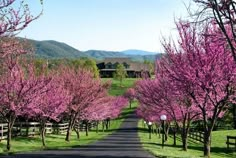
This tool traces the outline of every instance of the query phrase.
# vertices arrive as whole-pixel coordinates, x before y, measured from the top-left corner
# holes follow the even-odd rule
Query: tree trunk
[[[130,110],[131,108],[131,106],[132,102],[133,101],[129,100],[130,106]]]
[[[14,124],[16,117],[14,113],[13,112],[11,113],[10,114],[8,121],[8,125],[7,140],[7,150],[10,151],[11,147],[11,142],[12,132],[12,128]]]
[[[102,130],[104,133],[104,121],[102,121]]]
[[[158,130],[158,126],[155,122],[155,133],[157,136]]]
[[[11,126],[11,122],[8,122],[8,126],[7,139],[7,150],[9,151],[11,147],[11,133],[12,131]]]
[[[190,113],[187,113],[184,118],[183,124],[182,135],[182,143],[183,141],[182,147],[184,151],[187,151],[188,149],[188,137],[190,126],[191,119],[190,117]]]
[[[72,112],[71,116],[70,114],[70,119],[68,127],[66,136],[65,140],[69,142],[70,140],[71,133],[75,123],[76,118],[78,114],[78,112],[76,113]]]
[[[173,136],[174,141],[173,146],[176,146],[176,130],[174,129],[173,133],[174,131]]]
[[[170,127],[168,123],[167,122],[164,130],[165,136],[165,141],[167,141],[168,140],[169,128]]]
[[[212,129],[214,126],[216,120],[215,118],[217,117],[214,117],[215,115],[213,117],[212,121],[210,125],[208,125],[208,121],[206,115],[206,111],[203,111],[203,115],[204,127],[204,150],[203,148],[204,153],[204,157],[210,158],[210,154],[211,142],[210,138]]]
[[[148,125],[149,135],[149,139],[151,139],[151,125]]]
[[[28,138],[29,135],[29,123],[27,118],[26,123],[26,133],[25,133]]]
[[[109,126],[109,130],[111,126],[111,120],[110,117],[108,121]]]
[[[205,131],[207,133],[204,133],[204,157],[210,158],[210,154],[211,142],[211,135],[210,137],[211,133],[209,130],[209,132]]]
[[[20,136],[22,136],[22,122],[20,122]]]
[[[106,124],[105,124],[106,126],[106,130],[110,129],[109,128],[109,119],[106,119]]]
[[[87,120],[85,124],[86,136],[88,136],[88,122]]]
[[[72,129],[72,122],[73,118],[71,115],[68,127],[66,136],[65,140],[69,142],[70,140],[71,133]]]
[[[182,135],[181,133],[182,139],[182,149],[185,151],[187,151],[188,147],[188,142],[187,144],[188,139],[187,141],[188,136],[185,128],[182,129]]]
[[[80,138],[80,129],[79,128],[75,128],[74,126],[74,130],[76,133],[78,141]]]
[[[98,127],[99,121],[96,121],[96,133],[98,133]]]
[[[67,132],[65,140],[69,142],[70,141],[71,131],[70,126],[67,130]]]
[[[47,146],[45,144],[45,133],[46,129],[45,131],[45,125],[46,121],[42,121],[41,124],[41,135],[42,143],[43,147]]]

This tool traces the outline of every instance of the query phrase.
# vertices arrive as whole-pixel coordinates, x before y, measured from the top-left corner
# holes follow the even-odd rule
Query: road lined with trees
[[[203,130],[203,153],[204,157],[210,157],[212,137],[212,133],[217,124],[228,112],[235,103],[236,83],[236,42],[235,28],[236,16],[236,2],[232,0],[192,0],[200,5],[201,11],[194,13],[194,21],[182,19],[176,21],[178,36],[177,42],[163,38],[162,44],[166,54],[156,62],[155,78],[143,78],[137,81],[134,88],[127,89],[125,96],[110,96],[108,92],[111,86],[111,81],[103,81],[99,78],[97,69],[93,60],[73,61],[68,64],[58,62],[54,65],[49,65],[48,61],[35,60],[33,49],[27,41],[23,39],[16,38],[16,34],[25,28],[33,21],[39,18],[42,12],[32,15],[28,5],[23,2],[12,0],[0,0],[1,18],[0,27],[0,110],[1,120],[7,124],[7,137],[6,148],[10,152],[12,135],[16,121],[39,121],[42,146],[46,148],[46,130],[48,122],[69,122],[66,134],[65,141],[70,142],[72,130],[76,132],[78,140],[80,137],[80,130],[76,127],[81,123],[85,124],[86,135],[88,135],[88,127],[90,122],[102,122],[103,128],[108,129],[111,120],[119,117],[124,107],[130,102],[130,109],[132,109],[131,104],[136,98],[139,103],[136,113],[147,122],[150,135],[154,124],[163,130],[162,144],[164,148],[164,142],[168,140],[170,127],[181,131],[182,150],[187,151],[191,126],[197,121]],[[140,148],[136,134],[137,130],[135,126],[138,120],[131,114],[120,130],[115,133],[126,139],[115,143],[127,143],[132,135],[136,135],[133,145],[137,151],[137,157],[143,157],[147,156]],[[123,65],[119,63],[115,75],[119,81],[121,88],[124,79],[127,75]],[[112,148],[113,155],[125,149],[115,144]],[[39,1],[39,5],[43,5],[43,1]],[[111,140],[105,148],[106,152]],[[105,157],[112,156],[106,153]],[[94,152],[95,156],[100,153]],[[115,139],[112,136],[107,138]],[[134,122],[129,125],[129,121]],[[133,153],[127,152],[128,155]],[[114,149],[118,148],[118,152]]]

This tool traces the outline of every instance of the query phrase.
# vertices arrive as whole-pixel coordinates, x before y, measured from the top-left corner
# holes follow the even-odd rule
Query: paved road
[[[64,150],[57,150],[43,151],[24,154],[20,154],[13,156],[8,156],[7,158],[13,157],[16,158],[71,158],[153,158],[155,157],[151,155],[142,149],[137,133],[137,124],[138,120],[135,114],[130,114],[125,120],[121,126],[121,128],[117,131],[101,140],[97,142],[87,146],[70,149]]]

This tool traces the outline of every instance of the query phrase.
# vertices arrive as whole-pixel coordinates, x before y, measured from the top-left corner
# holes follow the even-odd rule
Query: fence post
[[[236,138],[235,140],[235,145],[234,143],[235,149],[236,151]]]
[[[174,144],[172,145],[176,146],[176,130],[174,129],[173,135],[174,133],[173,137],[174,135]]]
[[[227,135],[227,149],[229,149],[229,137]]]
[[[1,124],[1,140],[3,137],[3,124]]]

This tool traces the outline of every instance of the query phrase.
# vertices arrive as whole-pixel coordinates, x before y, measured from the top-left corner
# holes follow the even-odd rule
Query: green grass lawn
[[[131,109],[130,109],[128,105],[122,112],[122,113],[119,118],[115,119],[116,120],[111,120],[111,127],[106,131],[102,132],[101,123],[99,126],[100,131],[97,134],[95,129],[94,129],[89,132],[89,136],[85,136],[85,132],[80,132],[80,139],[78,140],[75,133],[73,132],[71,137],[71,141],[66,143],[65,138],[65,133],[64,135],[60,135],[52,134],[46,136],[46,148],[42,147],[41,137],[40,136],[28,137],[21,137],[13,138],[11,143],[12,145],[11,151],[9,153],[23,152],[36,151],[48,149],[63,149],[77,147],[81,145],[85,145],[96,141],[110,134],[118,129],[125,118],[126,116],[134,111],[138,103],[134,102]],[[0,155],[8,153],[6,149],[6,140],[2,140],[0,143]]]
[[[124,94],[124,92],[125,92],[127,88],[133,87],[133,86],[135,82],[136,80],[137,82],[137,78],[125,78],[122,83],[122,86],[120,86],[120,82],[119,81],[112,78],[105,78],[101,79],[104,81],[111,80],[112,82],[111,89],[110,87],[109,94],[112,95],[116,96]]]
[[[108,131],[102,132],[100,124],[99,129],[100,129],[98,133],[96,133],[95,129],[94,129],[90,131],[88,136],[85,135],[85,132],[80,132],[80,139],[78,140],[75,133],[73,132],[71,137],[71,141],[66,143],[65,138],[65,134],[61,135],[51,134],[46,136],[46,148],[42,148],[41,136],[27,137],[21,137],[13,138],[11,144],[12,142],[12,147],[10,153],[34,151],[49,149],[61,149],[70,148],[82,145],[87,145],[85,144],[91,143],[102,138],[107,135],[112,133],[114,131],[119,128],[123,120],[124,119],[119,119],[115,120],[112,120],[110,129]],[[0,143],[0,154],[7,154],[6,147],[6,140],[2,140]]]
[[[159,157],[171,158],[196,158],[203,157],[203,147],[202,143],[199,143],[195,141],[192,141],[192,139],[189,140],[189,148],[187,152],[182,150],[180,137],[178,137],[177,141],[177,145],[175,148],[173,145],[173,138],[169,137],[167,142],[165,142],[164,150],[163,148],[162,150],[161,143],[161,138],[159,138],[159,135],[153,134],[152,135],[152,139],[150,140],[148,136],[148,132],[147,130],[143,128],[142,121],[140,121],[139,124],[139,128],[140,128],[139,132],[139,136],[141,141],[144,148],[145,149],[149,151],[155,155]],[[233,150],[227,150],[226,141],[226,135],[236,136],[236,130],[227,130],[223,131],[214,131],[212,135],[212,140],[211,157],[214,158],[235,158],[236,156],[236,152],[233,152]]]
[[[111,121],[111,125],[110,129],[104,132],[100,130],[97,134],[95,130],[93,130],[89,132],[89,136],[85,136],[85,132],[81,132],[81,136],[80,140],[78,140],[75,133],[73,132],[71,137],[71,141],[66,143],[65,139],[65,135],[59,135],[51,134],[46,136],[46,148],[42,148],[41,136],[29,137],[31,138],[21,137],[13,138],[11,144],[12,144],[11,151],[8,153],[24,152],[35,151],[49,149],[59,149],[72,148],[77,146],[84,145],[94,142],[104,137],[118,129],[126,116],[134,110],[137,105],[136,101],[132,105],[134,106],[130,109],[128,105],[123,111],[120,117],[116,119]],[[108,94],[116,96],[121,95],[125,92],[127,88],[132,87],[134,82],[137,80],[135,79],[129,79],[129,78],[124,80],[123,85],[122,87],[119,86],[119,82],[116,80],[110,79],[112,80],[112,84],[110,89]],[[0,155],[3,154],[7,154],[6,147],[6,140],[2,140],[0,143]],[[103,79],[105,81],[109,79]]]

